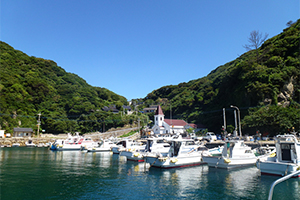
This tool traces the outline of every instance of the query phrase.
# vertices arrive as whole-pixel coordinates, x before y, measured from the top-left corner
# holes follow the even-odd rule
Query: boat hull
[[[120,156],[125,156],[128,162],[129,161],[140,162],[144,162],[144,157],[142,153],[143,152],[138,152],[126,151],[122,151],[120,154]]]
[[[217,168],[228,169],[240,168],[244,167],[253,166],[255,163],[257,159],[258,158],[253,157],[247,158],[237,159],[239,158],[231,158],[227,159],[221,156],[222,157],[217,157],[203,156],[203,162],[207,163],[209,167],[213,167]]]
[[[206,163],[202,161],[201,156],[191,156],[189,157],[170,157],[172,158],[166,157],[146,157],[146,162],[150,164],[151,167],[162,168],[166,169],[175,168],[188,167],[201,165],[206,164]]]
[[[268,175],[280,176],[284,176],[292,173],[297,171],[297,168],[299,171],[299,165],[298,165],[295,163],[284,163],[280,162],[264,161],[259,161],[259,159],[256,163],[256,167],[261,171],[261,174]],[[299,175],[293,176],[296,177],[300,177],[300,173]]]
[[[87,152],[108,152],[112,149],[108,148],[103,148],[99,147],[101,148],[92,148],[87,150]]]
[[[78,144],[66,144],[58,146],[56,150],[59,151],[77,151],[81,150],[82,146]]]

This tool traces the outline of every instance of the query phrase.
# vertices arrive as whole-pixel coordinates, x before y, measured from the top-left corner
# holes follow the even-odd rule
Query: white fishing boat
[[[39,147],[44,147],[44,143],[40,143],[36,146]]]
[[[44,147],[50,147],[51,146],[51,142],[46,142],[48,143],[44,143]]]
[[[222,168],[226,169],[230,169],[249,166],[254,165],[256,161],[258,158],[255,154],[255,152],[241,140],[228,140],[230,141],[226,141],[223,147],[222,154],[220,155],[215,155],[209,154],[207,155],[203,155],[203,161],[208,164],[209,167]]]
[[[144,156],[152,154],[153,155],[155,155],[159,153],[166,156],[170,148],[170,144],[165,141],[165,138],[148,138],[146,142],[145,148],[135,149],[128,149],[120,153],[121,156],[125,156],[129,161],[143,162],[144,160]]]
[[[14,143],[13,142],[12,147],[20,147],[20,143]]]
[[[53,150],[64,151],[75,150],[79,150],[88,149],[88,148],[96,145],[97,143],[93,141],[90,137],[83,137],[78,135],[74,136],[72,136],[69,134],[67,139],[65,140],[57,140],[52,144],[50,149]]]
[[[261,158],[257,160],[256,164],[257,168],[261,171],[261,174],[284,176],[300,170],[300,144],[297,139],[294,135],[278,135],[275,139],[275,143],[276,153],[271,154],[269,157]],[[296,175],[299,176],[300,178],[300,175]]]
[[[129,150],[133,150],[138,149],[143,147],[140,147],[140,143],[137,142],[131,139],[124,139],[120,141],[115,144],[111,149],[111,150],[113,153],[114,154],[118,154],[122,151]]]
[[[115,143],[109,140],[102,140],[98,142],[97,145],[98,146],[89,147],[87,150],[87,152],[104,152],[111,151],[111,149],[114,145],[115,147]]]
[[[145,155],[146,161],[146,162],[150,164],[151,167],[166,168],[164,169],[171,168],[186,167],[190,166],[194,166],[198,165],[205,164],[202,160],[202,153],[207,149],[205,146],[198,144],[197,145],[193,139],[185,139],[179,138],[177,139],[173,139],[171,142],[171,146],[166,156],[161,155],[163,154],[153,155]]]
[[[36,147],[36,146],[30,138],[29,140],[25,142],[25,146],[28,147]]]

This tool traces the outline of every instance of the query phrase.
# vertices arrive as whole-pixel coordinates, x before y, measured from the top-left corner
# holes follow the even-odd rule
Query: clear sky
[[[130,100],[134,98],[142,98],[154,90],[167,85],[174,85],[203,77],[219,66],[235,59],[246,52],[244,48],[251,31],[255,30],[269,34],[269,38],[281,33],[289,20],[296,21],[300,14],[299,0],[179,0],[1,0],[1,32],[0,39],[18,50],[22,51],[28,55],[52,60],[68,72],[75,73],[84,79],[92,86],[104,87]]]

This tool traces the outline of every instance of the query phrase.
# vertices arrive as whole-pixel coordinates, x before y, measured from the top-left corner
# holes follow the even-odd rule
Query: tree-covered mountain
[[[177,85],[171,85],[162,87],[148,94],[144,100],[147,104],[162,103],[166,117],[169,117],[170,109],[174,118],[180,118],[191,122],[204,124],[211,130],[219,134],[223,123],[223,114],[222,109],[226,108],[227,122],[232,126],[234,126],[233,108],[229,108],[232,104],[240,109],[244,133],[252,134],[256,131],[267,132],[273,135],[282,132],[286,132],[294,127],[296,131],[300,132],[300,100],[300,61],[299,54],[300,20],[287,28],[280,34],[267,40],[258,48],[247,52],[235,60],[218,67],[205,77],[201,78]],[[216,53],[216,60],[218,56]]]
[[[60,133],[68,131],[75,131],[86,132],[92,130],[98,130],[105,126],[108,128],[114,126],[122,126],[126,121],[121,120],[119,116],[111,113],[102,111],[103,107],[113,104],[119,107],[128,104],[126,98],[116,94],[104,88],[90,86],[87,82],[75,74],[68,73],[53,61],[26,55],[20,51],[16,50],[4,42],[0,42],[1,55],[0,64],[0,128],[5,130],[10,133],[14,127],[30,127],[37,131],[37,114],[41,113],[42,124],[41,128],[52,133]]]

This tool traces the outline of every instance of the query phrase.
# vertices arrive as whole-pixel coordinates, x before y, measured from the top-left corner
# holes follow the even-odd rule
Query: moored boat
[[[102,140],[98,142],[96,146],[89,147],[87,150],[87,152],[105,152],[110,151],[113,146],[115,146],[115,143],[109,140]]]
[[[214,154],[203,155],[203,161],[207,163],[209,167],[221,168],[226,169],[230,169],[249,166],[254,165],[256,161],[259,157],[257,157],[254,151],[250,147],[245,144],[243,140],[230,140],[225,142],[221,155],[212,155]]]
[[[300,144],[297,139],[294,135],[278,135],[275,139],[275,143],[276,153],[273,153],[268,157],[258,159],[256,163],[256,167],[261,171],[261,174],[281,176],[284,176],[295,172],[299,170],[300,170]],[[296,176],[300,177],[300,175]]]
[[[93,141],[90,137],[83,137],[78,135],[74,136],[72,136],[69,134],[67,139],[65,140],[57,140],[51,145],[50,150],[66,151],[73,150],[83,150],[96,145],[97,143]]]
[[[122,151],[129,150],[130,148],[130,151],[133,150],[141,148],[139,144],[135,141],[131,139],[124,139],[120,141],[114,145],[111,149],[111,150],[113,153],[114,154],[118,154]]]
[[[184,167],[195,166],[203,164],[205,164],[202,160],[202,154],[207,148],[204,146],[199,144],[195,144],[195,141],[192,139],[185,139],[180,138],[176,139],[171,140],[171,146],[169,150],[167,155],[163,156],[162,154],[154,155],[147,155],[145,156],[146,160],[146,162],[150,164],[151,167],[166,168],[164,169],[171,168],[175,168]]]
[[[148,138],[146,142],[145,148],[129,149],[126,150],[121,152],[120,154],[121,156],[125,156],[129,161],[143,162],[146,155],[148,155],[153,154],[151,155],[161,154],[166,155],[168,152],[170,148],[170,144],[165,141],[165,138]]]
[[[30,138],[29,140],[25,142],[26,147],[36,147],[36,146]]]
[[[12,147],[20,147],[20,143],[14,143],[13,142]]]

